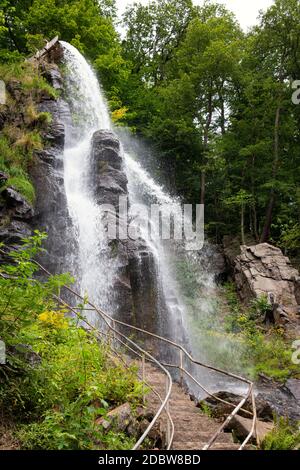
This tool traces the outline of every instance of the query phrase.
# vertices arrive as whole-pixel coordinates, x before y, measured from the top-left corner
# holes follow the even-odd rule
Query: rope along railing
[[[142,363],[142,378],[145,383],[145,370],[144,366],[146,361],[159,368],[164,375],[166,380],[166,389],[165,396],[161,397],[157,391],[153,390],[159,398],[161,405],[147,428],[133,448],[133,450],[139,449],[154,426],[164,413],[167,419],[166,440],[166,448],[171,450],[174,434],[174,424],[169,409],[169,402],[172,390],[173,381],[170,373],[167,368],[179,370],[182,381],[184,375],[189,378],[192,382],[209,396],[220,402],[224,403],[233,408],[232,412],[228,416],[208,442],[203,448],[203,450],[209,450],[232,419],[241,411],[252,416],[252,424],[250,432],[240,446],[238,450],[243,450],[252,437],[256,435],[256,425],[257,417],[253,382],[240,376],[206,364],[196,360],[191,355],[183,346],[169,339],[134,326],[121,321],[114,318],[99,308],[79,294],[69,286],[62,286],[66,290],[81,301],[86,306],[82,307],[75,307],[71,306],[58,295],[54,295],[55,300],[66,307],[99,336],[106,337],[109,342],[114,344],[111,347],[113,352],[120,357],[120,353],[115,348],[116,343],[119,343],[122,347],[129,351],[140,359]],[[189,365],[207,369],[239,381],[247,385],[248,389],[245,395],[236,406],[220,398],[209,392],[192,374],[189,367],[183,364],[187,361]],[[157,340],[165,344],[174,350],[179,352],[179,363],[165,363],[155,357],[118,329],[117,330],[116,325],[136,333],[141,333],[146,336]],[[78,313],[78,310],[91,310],[97,313],[107,329],[105,333],[94,326],[83,316]],[[34,260],[33,261],[48,277],[53,275],[39,263]],[[251,402],[252,412],[243,408],[249,398]],[[4,251],[0,249],[1,253],[7,255]],[[148,383],[149,389],[153,389]]]

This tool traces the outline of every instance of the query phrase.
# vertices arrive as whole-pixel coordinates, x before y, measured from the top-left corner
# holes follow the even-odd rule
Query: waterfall
[[[64,60],[67,70],[65,81],[66,93],[72,116],[72,123],[65,123],[66,131],[64,158],[64,182],[68,209],[72,223],[73,236],[78,247],[77,260],[73,261],[74,257],[70,257],[71,270],[77,280],[77,288],[91,300],[113,316],[118,307],[114,294],[114,284],[118,268],[116,262],[111,256],[100,207],[96,202],[93,192],[93,181],[91,173],[91,155],[93,134],[99,130],[113,130],[104,95],[92,68],[76,48],[65,42],[61,42],[64,52]],[[190,341],[191,331],[188,325],[188,311],[174,267],[178,261],[178,245],[174,242],[162,240],[159,233],[154,230],[150,236],[147,231],[142,231],[141,238],[155,261],[155,272],[151,275],[156,277],[156,286],[158,290],[156,320],[157,324],[153,325],[159,333],[185,345],[186,349],[192,349],[194,354],[201,360],[208,360],[198,341],[195,348]],[[179,202],[168,194],[133,157],[128,141],[120,136],[123,162],[128,182],[127,188],[130,206],[130,218],[136,218],[135,204],[149,203],[173,205]],[[201,369],[192,372],[213,390],[218,378]],[[202,280],[211,294],[215,296],[215,284],[211,273],[206,273]],[[208,312],[211,307],[204,299],[197,307],[197,315]],[[192,258],[198,255],[183,253],[180,259],[184,259],[188,265],[192,265]],[[143,290],[138,294],[143,298]],[[143,284],[149,282],[148,277]],[[94,320],[92,312],[90,319]],[[150,219],[145,222],[150,223]]]
[[[64,52],[65,62],[68,70],[66,76],[66,90],[72,114],[73,125],[67,127],[64,157],[64,180],[69,212],[73,221],[74,229],[74,235],[77,239],[79,250],[78,268],[76,273],[82,294],[87,294],[89,298],[102,307],[113,313],[113,306],[110,300],[112,294],[110,289],[115,274],[113,261],[106,256],[106,239],[101,221],[101,214],[93,198],[89,173],[91,142],[93,133],[100,129],[108,129],[112,128],[105,99],[93,69],[75,47],[62,41]],[[161,290],[161,308],[170,310],[161,312],[162,315],[169,315],[172,326],[172,339],[179,339],[179,333],[182,329],[182,314],[181,307],[175,295],[176,287],[167,265],[166,254],[158,234],[153,241],[147,234],[143,233],[143,237],[155,257]],[[154,202],[161,204],[170,204],[175,203],[172,199],[127,152],[124,152],[125,167],[128,180],[129,199],[131,203],[141,203],[144,195]]]
[[[66,83],[66,91],[72,115],[72,125],[66,125],[66,138],[64,156],[64,182],[69,212],[73,222],[74,232],[77,242],[79,253],[76,267],[72,267],[78,283],[81,293],[109,312],[114,308],[111,304],[110,288],[114,274],[114,265],[106,256],[106,239],[102,224],[100,211],[93,198],[90,177],[90,155],[92,135],[99,129],[109,129],[111,125],[105,100],[94,72],[87,62],[75,47],[62,41],[64,52],[64,59],[67,66]]]

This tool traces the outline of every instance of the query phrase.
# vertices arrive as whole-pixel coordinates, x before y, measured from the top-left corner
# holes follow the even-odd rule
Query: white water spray
[[[90,154],[92,137],[95,131],[102,129],[109,129],[111,125],[105,100],[93,70],[77,49],[65,42],[61,42],[64,49],[65,62],[68,69],[66,80],[67,93],[72,115],[73,126],[67,126],[64,159],[64,180],[69,212],[71,216],[78,244],[78,263],[76,275],[79,281],[81,293],[88,295],[89,299],[111,313],[113,308],[110,289],[114,275],[114,266],[112,262],[108,262],[106,255],[107,242],[104,232],[100,211],[93,198],[90,180]]]

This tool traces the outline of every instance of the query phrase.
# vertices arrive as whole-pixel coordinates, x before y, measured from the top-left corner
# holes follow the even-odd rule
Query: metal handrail
[[[240,410],[246,411],[242,407],[251,396],[252,411],[252,426],[248,435],[239,448],[239,450],[243,450],[246,445],[255,434],[257,417],[253,382],[238,375],[223,370],[201,362],[193,358],[189,352],[181,345],[169,339],[127,323],[121,321],[114,318],[95,305],[68,286],[64,284],[64,288],[94,310],[104,322],[110,331],[114,333],[114,339],[124,346],[139,357],[146,359],[160,368],[166,377],[166,394],[164,399],[160,399],[162,403],[146,430],[132,449],[137,450],[141,445],[164,411],[166,413],[168,424],[167,429],[171,425],[171,429],[167,436],[167,449],[171,449],[174,435],[174,424],[169,411],[169,401],[172,390],[173,381],[169,372],[165,367],[176,368],[180,373],[184,373],[206,393],[219,401],[227,404],[235,408],[218,429],[207,444],[203,448],[203,450],[209,450],[220,434],[227,425]],[[183,365],[183,354],[193,364],[216,372],[238,380],[249,386],[246,396],[236,406],[212,394],[194,377],[187,371]],[[115,328],[116,324],[144,334],[168,344],[176,349],[180,351],[180,365],[176,364],[164,364],[158,360],[132,340]],[[59,296],[54,295],[57,301],[64,305],[90,327],[99,334],[104,334],[93,326],[83,317],[79,315],[75,308],[70,306]],[[36,260],[31,260],[48,276],[53,275]],[[3,254],[7,255],[7,253],[0,249]],[[83,306],[82,310],[86,310]],[[128,346],[128,342],[132,346]]]

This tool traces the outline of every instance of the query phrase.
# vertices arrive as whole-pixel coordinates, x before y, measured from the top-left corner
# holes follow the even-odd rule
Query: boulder
[[[228,424],[225,429],[225,431],[233,432],[235,437],[240,441],[244,441],[251,431],[253,422],[249,419],[242,417],[238,415],[235,415]],[[256,424],[256,428],[255,432],[253,436],[250,440],[250,442],[259,444],[263,441],[267,434],[271,432],[274,428],[274,423],[268,423],[257,420]]]
[[[31,220],[34,214],[33,208],[26,200],[21,194],[12,187],[6,187],[1,193],[2,197],[5,199],[6,205],[7,210],[12,218],[17,219],[25,220],[26,221]]]
[[[253,299],[257,299],[263,296],[269,297],[270,308],[273,316],[272,321],[275,323],[284,323],[289,320],[296,319],[299,306],[298,303],[299,298],[298,293],[299,286],[297,282],[299,275],[298,271],[292,267],[288,258],[284,255],[280,249],[267,243],[263,243],[258,245],[248,246],[242,246],[240,255],[236,256],[235,261],[233,274],[241,300],[247,304]]]
[[[224,400],[230,404],[223,403],[213,397],[208,397],[199,404],[201,407],[201,403],[206,403],[212,411],[213,416],[217,418],[224,419],[227,417],[240,402],[242,400],[242,396],[229,392],[225,391],[221,391],[214,394],[217,398]],[[272,422],[273,420],[273,410],[269,403],[261,396],[256,396],[256,404],[257,416],[261,421]],[[252,417],[247,412],[252,412],[252,405],[249,399],[243,406],[243,410],[239,410],[239,415],[248,419]]]
[[[4,184],[5,184],[9,177],[7,174],[1,171],[0,172],[0,187]]]
[[[124,432],[132,421],[134,420],[132,413],[131,407],[129,403],[125,403],[112,410],[107,414],[105,418],[103,417],[97,419],[95,423],[100,426],[101,426],[107,431],[112,428],[120,432]]]
[[[115,317],[126,322],[154,332],[163,333],[162,328],[158,321],[157,315],[159,302],[161,302],[156,270],[156,263],[153,255],[142,238],[135,240],[128,238],[124,239],[118,238],[119,231],[117,230],[117,238],[113,240],[108,240],[106,249],[108,258],[113,260],[116,271],[111,298],[114,304]],[[122,201],[126,201],[129,208],[127,184],[127,177],[123,165],[123,159],[119,141],[116,135],[110,130],[101,130],[94,133],[92,141],[91,160],[91,171],[90,175],[94,197],[98,205],[111,205],[114,210],[104,216],[102,220],[105,225],[110,221],[116,222],[117,227],[122,227],[126,234],[129,221],[127,217],[121,218],[119,211],[119,198],[122,197]]]
[[[0,112],[0,131],[2,130],[5,125],[7,117],[5,112],[1,111]]]

